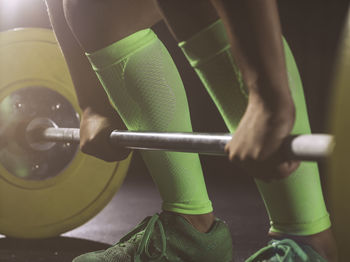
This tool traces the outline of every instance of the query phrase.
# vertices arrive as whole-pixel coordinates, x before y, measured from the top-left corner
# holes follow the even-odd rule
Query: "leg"
[[[211,95],[231,132],[235,130],[240,118],[244,112],[246,99],[239,73],[236,71],[233,59],[229,51],[228,42],[223,35],[223,27],[214,24],[210,25],[213,20],[208,18],[206,23],[204,22],[190,33],[188,28],[181,25],[191,24],[192,17],[197,17],[196,12],[200,12],[199,8],[190,5],[194,2],[159,0],[158,3],[176,38],[180,41],[185,40],[180,45],[208,91]],[[303,163],[299,169],[289,178],[279,182],[274,182],[269,184],[259,181],[257,183],[269,213],[272,225],[270,235],[274,237],[292,237],[309,244],[321,254],[331,261],[335,261],[335,243],[329,228],[330,224],[324,204],[316,165]],[[297,69],[292,55],[286,43],[285,45],[287,64],[294,100],[297,107],[297,121],[294,129],[295,133],[310,133],[302,88]],[[181,9],[181,21],[177,21],[175,9]],[[207,50],[201,46],[202,42],[206,42]],[[214,8],[206,8],[212,13]]]
[[[166,131],[164,129],[174,130],[178,128],[190,131],[191,128],[186,98],[181,81],[173,64],[169,66],[165,65],[163,69],[156,68],[159,63],[164,63],[165,49],[160,46],[155,46],[147,51],[153,54],[155,60],[157,56],[161,55],[158,62],[150,66],[158,70],[167,69],[155,73],[162,74],[168,72],[175,72],[169,79],[177,82],[172,86],[177,90],[154,90],[150,89],[156,84],[164,85],[168,83],[157,83],[157,77],[149,83],[143,83],[150,86],[139,86],[133,81],[141,81],[143,77],[147,78],[146,68],[150,67],[146,64],[141,68],[142,63],[148,63],[148,59],[144,58],[146,52],[138,54],[138,56],[128,57],[124,70],[124,82],[130,81],[122,85],[130,85],[128,92],[107,87],[121,79],[109,79],[110,83],[103,83],[109,96],[129,129],[136,129]],[[117,1],[93,1],[75,1],[65,1],[65,13],[69,25],[84,49],[92,53],[102,47],[108,46],[121,40],[128,42],[137,41],[124,36],[130,34],[135,36],[139,42],[143,41],[143,33],[133,34],[148,27],[158,20],[155,11],[149,3],[142,7],[136,8],[132,5],[123,6]],[[169,158],[169,154],[162,152],[154,152],[150,154],[145,151],[144,156],[147,163],[152,163],[150,168],[159,175],[158,181],[162,196],[171,194],[177,190],[168,190],[164,188],[167,178],[159,173],[166,172],[166,165],[161,172],[156,155],[158,154],[163,158]],[[174,159],[170,161],[174,172],[179,172],[172,165],[180,165],[178,154],[170,154]],[[211,213],[207,222],[201,222],[206,224],[203,230],[207,230],[211,225],[213,218]],[[128,51],[123,50],[123,47],[114,47],[119,52],[124,54],[120,56],[129,56]],[[178,109],[174,108],[174,103],[164,104],[164,99],[169,99],[169,103],[175,98]],[[141,118],[140,111],[147,112],[151,116]],[[186,123],[181,124],[181,115],[186,115]],[[95,61],[95,54],[89,55],[90,61]],[[100,78],[106,78],[103,72],[98,72]],[[199,165],[194,172],[201,174]],[[136,48],[141,48],[148,43],[143,43]],[[161,95],[159,97],[152,97],[152,93]],[[161,48],[162,53],[158,53],[157,48]],[[139,113],[135,114],[136,108],[140,109]],[[125,15],[131,20],[125,20]],[[150,16],[144,17],[148,12]],[[143,6],[146,1],[141,1]],[[96,68],[100,65],[92,65]],[[164,160],[164,164],[170,160]],[[136,89],[132,91],[131,86]],[[204,186],[202,181],[200,187]],[[133,70],[137,67],[136,71],[128,71]],[[100,12],[95,12],[100,8]],[[121,14],[120,19],[117,14]],[[197,165],[200,163],[196,159]],[[136,88],[145,88],[139,90]]]
[[[136,0],[124,1],[104,0],[100,1],[96,0],[63,0],[63,4],[66,18],[68,23],[80,44],[86,52],[92,52],[107,46],[115,42],[140,30],[145,29],[150,27],[161,19],[160,15],[149,0],[144,1]]]
[[[173,131],[192,132],[187,101],[180,77],[166,49],[148,27],[159,19],[151,5],[145,4],[145,11],[140,9],[146,1],[140,1],[141,6],[124,6],[115,1],[65,0],[64,4],[65,16],[71,29],[87,55],[112,104],[123,120],[128,129],[133,130]],[[161,152],[144,152],[142,155],[163,199],[163,210],[177,213],[184,217],[198,230],[205,232],[211,229],[212,225],[217,223],[213,216],[211,203],[207,195],[198,155]],[[229,247],[230,241],[225,240],[225,246]],[[132,1],[135,5],[137,1]],[[150,16],[145,16],[148,12]]]

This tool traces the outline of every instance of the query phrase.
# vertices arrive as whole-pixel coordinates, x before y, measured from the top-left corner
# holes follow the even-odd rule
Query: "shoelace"
[[[299,260],[303,262],[308,262],[308,256],[297,243],[290,239],[284,239],[282,240],[273,240],[269,242],[269,245],[263,248],[258,251],[245,262],[247,262],[262,261],[260,260],[256,260],[260,257],[263,257],[263,254],[267,254],[272,253],[274,254],[273,258],[276,258],[278,262],[284,262],[288,261],[288,259],[292,258],[293,254],[297,254]]]
[[[134,229],[123,237],[116,245],[123,247],[125,246],[124,242],[129,241],[133,241],[134,243],[137,239],[141,237],[141,240],[135,254],[134,262],[141,262],[141,256],[144,252],[148,258],[154,260],[155,262],[158,261],[165,256],[166,248],[166,238],[164,228],[158,214],[156,214],[151,217],[146,218]],[[153,232],[156,225],[158,225],[159,230],[161,239],[161,243],[162,245],[160,254],[151,255],[149,249],[150,240]]]
[[[148,258],[154,260],[154,261],[158,261],[165,256],[166,248],[166,238],[163,226],[158,214],[155,214],[155,215],[151,217],[145,229],[145,231],[136,252],[134,262],[141,262],[140,258],[142,253],[144,252]],[[149,246],[151,237],[153,232],[156,225],[158,225],[160,233],[162,246],[160,254],[151,255],[149,251]]]

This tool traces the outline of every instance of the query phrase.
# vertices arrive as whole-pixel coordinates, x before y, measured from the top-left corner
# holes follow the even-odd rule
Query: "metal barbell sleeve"
[[[159,150],[179,152],[188,152],[212,155],[226,155],[224,148],[227,143],[231,140],[232,134],[213,133],[215,134],[201,133],[168,133],[146,132],[114,131],[110,134],[111,143],[115,146],[141,150]],[[331,155],[335,144],[333,136],[325,134],[314,134],[310,135],[300,135],[288,137],[281,149],[281,153],[285,155],[287,159],[292,159],[308,161],[318,161]],[[42,131],[41,138],[46,141],[65,142],[79,142],[80,138],[79,129],[71,128],[47,128]]]

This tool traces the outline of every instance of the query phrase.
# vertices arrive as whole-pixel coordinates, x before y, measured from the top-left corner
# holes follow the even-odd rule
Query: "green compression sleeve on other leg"
[[[247,102],[247,96],[239,73],[234,63],[225,29],[220,20],[204,29],[186,41],[179,43],[185,55],[195,70],[217,106],[230,132],[234,132],[245,110]],[[265,183],[256,179],[256,183],[264,201],[271,223],[271,231],[280,232],[295,235],[307,235],[320,232],[330,227],[329,216],[325,206],[320,183],[317,164],[304,162],[297,171],[287,178],[276,182]],[[285,52],[287,63],[289,82],[296,107],[297,115],[293,133],[310,133],[307,111],[300,77],[291,52],[288,46],[284,41]]]
[[[229,130],[235,130],[245,110],[247,103],[247,94],[240,74],[230,54],[230,45],[224,28],[221,20],[219,20],[202,31],[193,36],[189,41],[179,43],[179,47],[181,48],[191,65],[195,70],[206,89],[215,103]],[[233,96],[236,99],[232,100]]]
[[[170,55],[159,39],[149,28],[135,33],[107,47],[87,55],[96,73],[109,97],[112,104],[118,112],[129,130],[168,132],[192,132],[189,110],[186,96],[182,81]],[[212,211],[212,206],[209,200],[198,154],[154,151],[143,151],[141,154],[162,197],[164,210],[187,214],[204,214]]]

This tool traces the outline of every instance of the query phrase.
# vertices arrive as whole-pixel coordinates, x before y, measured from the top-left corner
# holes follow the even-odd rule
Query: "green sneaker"
[[[181,216],[168,212],[164,212],[159,215],[155,214],[154,216],[145,218],[138,226],[126,235],[116,244],[106,250],[98,251],[84,254],[74,259],[73,262],[171,262],[231,262],[233,256],[231,236],[227,225],[222,221],[216,218],[212,227],[208,233],[202,233],[198,231]]]
[[[301,245],[290,239],[284,239],[282,240],[273,240],[269,242],[268,246],[261,249],[254,254],[245,261],[247,262],[328,262],[324,258],[319,255],[314,249],[307,245]]]

